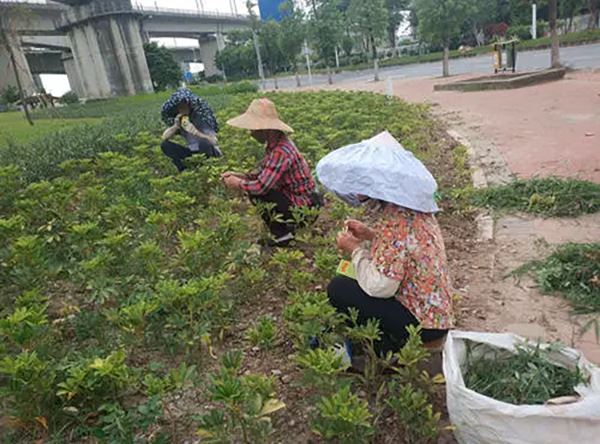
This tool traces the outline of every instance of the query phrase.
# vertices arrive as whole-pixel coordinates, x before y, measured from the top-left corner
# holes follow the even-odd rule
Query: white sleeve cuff
[[[397,292],[401,282],[386,277],[378,271],[370,256],[369,251],[364,248],[357,248],[352,254],[352,263],[356,272],[357,280],[362,290],[366,292],[369,296],[377,298],[389,298],[394,296]]]

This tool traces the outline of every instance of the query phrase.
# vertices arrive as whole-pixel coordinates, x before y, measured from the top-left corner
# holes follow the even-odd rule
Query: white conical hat
[[[327,189],[341,196],[363,195],[422,212],[433,213],[439,210],[434,198],[437,187],[436,181],[424,165],[410,152],[405,149],[389,132],[385,131],[374,137],[356,144],[345,146],[330,153],[320,160],[317,166],[317,175],[320,181]]]

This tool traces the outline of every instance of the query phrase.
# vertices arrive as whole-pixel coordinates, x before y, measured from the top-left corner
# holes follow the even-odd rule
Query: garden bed
[[[158,126],[146,134],[106,134],[120,141],[118,149],[85,158],[86,148],[72,141],[76,159],[57,167],[50,158],[42,159],[51,179],[26,183],[18,166],[0,168],[0,287],[0,384],[3,419],[0,432],[9,443],[42,439],[85,443],[95,438],[120,442],[181,442],[202,435],[251,442],[306,442],[324,436],[341,439],[349,433],[359,442],[399,442],[406,433],[437,434],[443,425],[434,412],[444,410],[441,394],[415,373],[397,372],[394,377],[383,377],[381,363],[362,376],[347,376],[326,347],[321,354],[311,355],[304,340],[311,329],[325,325],[342,328],[323,294],[339,260],[333,239],[344,218],[356,212],[338,201],[330,200],[314,228],[302,234],[297,248],[264,254],[253,245],[264,229],[252,206],[224,189],[218,179],[221,171],[252,169],[263,150],[243,132],[225,127],[219,138],[227,156],[177,175],[158,147]],[[463,152],[429,116],[427,108],[372,94],[331,92],[269,95],[296,131],[294,138],[312,166],[328,151],[387,130],[425,162],[439,182],[444,197],[469,184]],[[458,201],[443,199],[440,218],[451,264],[461,257],[473,241],[472,215]],[[231,95],[217,117],[222,122],[245,109],[254,94]],[[348,331],[368,344],[374,329]],[[415,342],[404,352],[424,359],[423,347]],[[346,404],[357,416],[347,423],[340,414]],[[457,287],[463,283],[465,270],[456,269],[454,279]],[[423,423],[408,430],[402,425],[417,419]],[[396,384],[410,381],[411,393]],[[390,393],[387,404],[376,394]],[[321,373],[328,362],[327,378]],[[265,431],[271,422],[273,433]]]

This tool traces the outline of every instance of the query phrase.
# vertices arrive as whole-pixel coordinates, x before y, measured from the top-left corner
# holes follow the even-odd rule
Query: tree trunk
[[[447,77],[450,75],[449,70],[449,45],[447,42],[444,46],[443,59],[443,77]]]
[[[600,11],[600,6],[598,0],[589,0],[587,2],[590,15],[588,23],[588,29],[593,29],[597,27],[599,19]]]
[[[551,37],[551,67],[556,68],[561,66],[560,61],[559,44],[559,40],[557,30],[557,0],[549,0],[549,22]]]
[[[333,84],[333,79],[331,69],[328,63],[326,69],[327,70],[328,80],[328,84],[331,85]]]
[[[253,42],[257,59],[257,66],[259,77],[260,78],[263,89],[264,89],[265,85],[265,80],[264,71],[261,53],[260,51],[260,47],[257,34],[255,30],[252,31],[253,37]]]
[[[380,81],[379,72],[379,62],[378,58],[377,49],[374,37],[371,34],[370,39],[372,49],[372,53],[374,70],[374,79],[376,82]]]
[[[274,75],[274,85],[276,90],[280,89],[279,88],[278,84],[278,80],[277,75]]]
[[[397,48],[396,47],[396,29],[395,29],[392,27],[391,26],[388,30],[388,36],[390,45],[394,52],[396,52]]]
[[[11,45],[7,31],[0,25],[0,42],[3,42],[5,47],[9,54],[16,82],[24,112],[27,120],[32,127],[34,124],[28,109],[25,98],[25,95],[19,75],[19,71],[17,65],[16,60],[13,49]]]
[[[295,73],[296,83],[298,88],[302,86],[301,84],[301,80],[297,67],[296,68]]]

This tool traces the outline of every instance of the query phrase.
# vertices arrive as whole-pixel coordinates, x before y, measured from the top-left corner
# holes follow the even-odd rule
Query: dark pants
[[[179,172],[185,170],[185,166],[182,160],[197,154],[203,154],[207,157],[218,157],[221,155],[210,142],[204,141],[199,145],[200,149],[199,151],[192,151],[188,148],[168,140],[166,140],[161,143],[161,148],[164,154],[171,159],[173,163],[177,168]]]
[[[372,297],[363,291],[356,280],[343,276],[336,276],[330,283],[327,288],[329,301],[339,312],[348,314],[350,308],[356,308],[359,314],[358,321],[361,325],[366,323],[369,318],[378,320],[381,333],[381,339],[376,345],[376,351],[381,354],[398,351],[405,343],[409,337],[406,327],[410,325],[418,326],[419,322],[410,311],[394,298],[381,299]],[[446,335],[447,330],[421,329],[421,337],[425,343],[439,339]]]
[[[251,196],[252,203],[276,204],[272,209],[265,209],[261,211],[261,216],[275,240],[289,234],[295,234],[297,229],[310,224],[314,222],[314,219],[295,222],[293,212],[294,207],[281,191],[275,190],[271,190],[263,195]],[[315,192],[312,199],[313,201],[311,207],[320,207],[320,199]],[[280,222],[276,218],[281,220]]]

